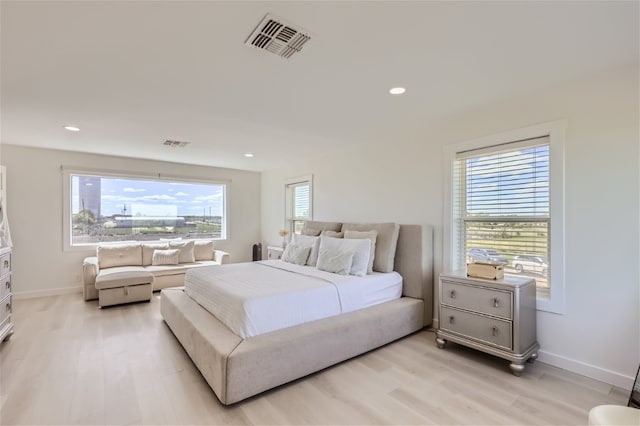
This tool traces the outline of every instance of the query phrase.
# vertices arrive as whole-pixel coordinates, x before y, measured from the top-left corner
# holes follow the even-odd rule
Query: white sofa
[[[152,291],[157,291],[167,287],[183,286],[186,272],[191,268],[229,263],[229,253],[215,249],[211,240],[176,240],[174,241],[148,242],[131,242],[115,244],[104,244],[97,247],[96,256],[85,258],[83,264],[83,291],[85,300],[99,299],[100,306],[106,306],[137,301],[150,300]],[[160,255],[171,249],[177,252],[177,264],[162,264],[161,257],[153,254]],[[154,253],[159,250],[164,252]]]

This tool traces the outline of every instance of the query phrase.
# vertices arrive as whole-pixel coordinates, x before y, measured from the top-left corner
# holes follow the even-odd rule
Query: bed
[[[267,390],[318,371],[391,342],[421,329],[432,323],[432,276],[432,231],[430,227],[418,225],[400,225],[393,269],[403,277],[402,297],[365,308],[245,338],[241,337],[185,293],[184,289],[175,288],[161,290],[161,312],[165,321],[221,402],[226,405],[235,403]],[[324,229],[333,229],[341,224],[315,221],[304,225]]]

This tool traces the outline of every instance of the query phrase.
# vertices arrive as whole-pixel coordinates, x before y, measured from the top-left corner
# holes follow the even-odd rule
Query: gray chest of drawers
[[[439,289],[439,326],[436,339],[438,347],[443,349],[447,341],[458,343],[511,361],[510,367],[514,375],[519,376],[524,369],[525,362],[536,360],[539,347],[536,335],[536,289],[535,280],[531,278],[509,277],[499,280],[489,280],[470,278],[463,273],[440,274]]]
[[[11,248],[2,248],[0,251],[0,342],[8,340],[13,333],[13,325],[11,315],[12,292],[11,283]]]

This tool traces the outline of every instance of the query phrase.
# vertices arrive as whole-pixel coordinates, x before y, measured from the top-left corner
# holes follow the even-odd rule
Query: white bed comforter
[[[368,275],[364,277],[344,276],[321,271],[313,267],[301,266],[280,261],[265,261],[196,268],[188,271],[185,278],[185,293],[214,315],[240,337],[246,338],[288,327],[348,312],[400,297],[402,289],[402,278],[398,273]]]

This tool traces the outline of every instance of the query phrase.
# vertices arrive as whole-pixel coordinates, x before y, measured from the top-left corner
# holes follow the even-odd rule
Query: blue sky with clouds
[[[222,216],[224,205],[224,186],[220,185],[128,179],[101,178],[100,185],[85,184],[84,194],[96,194],[100,186],[101,212],[102,216],[110,216],[116,214],[123,214],[126,205],[126,214],[137,216]],[[80,178],[73,175],[72,182],[72,210],[74,214],[83,208],[80,198]],[[85,200],[86,206],[90,203]]]

